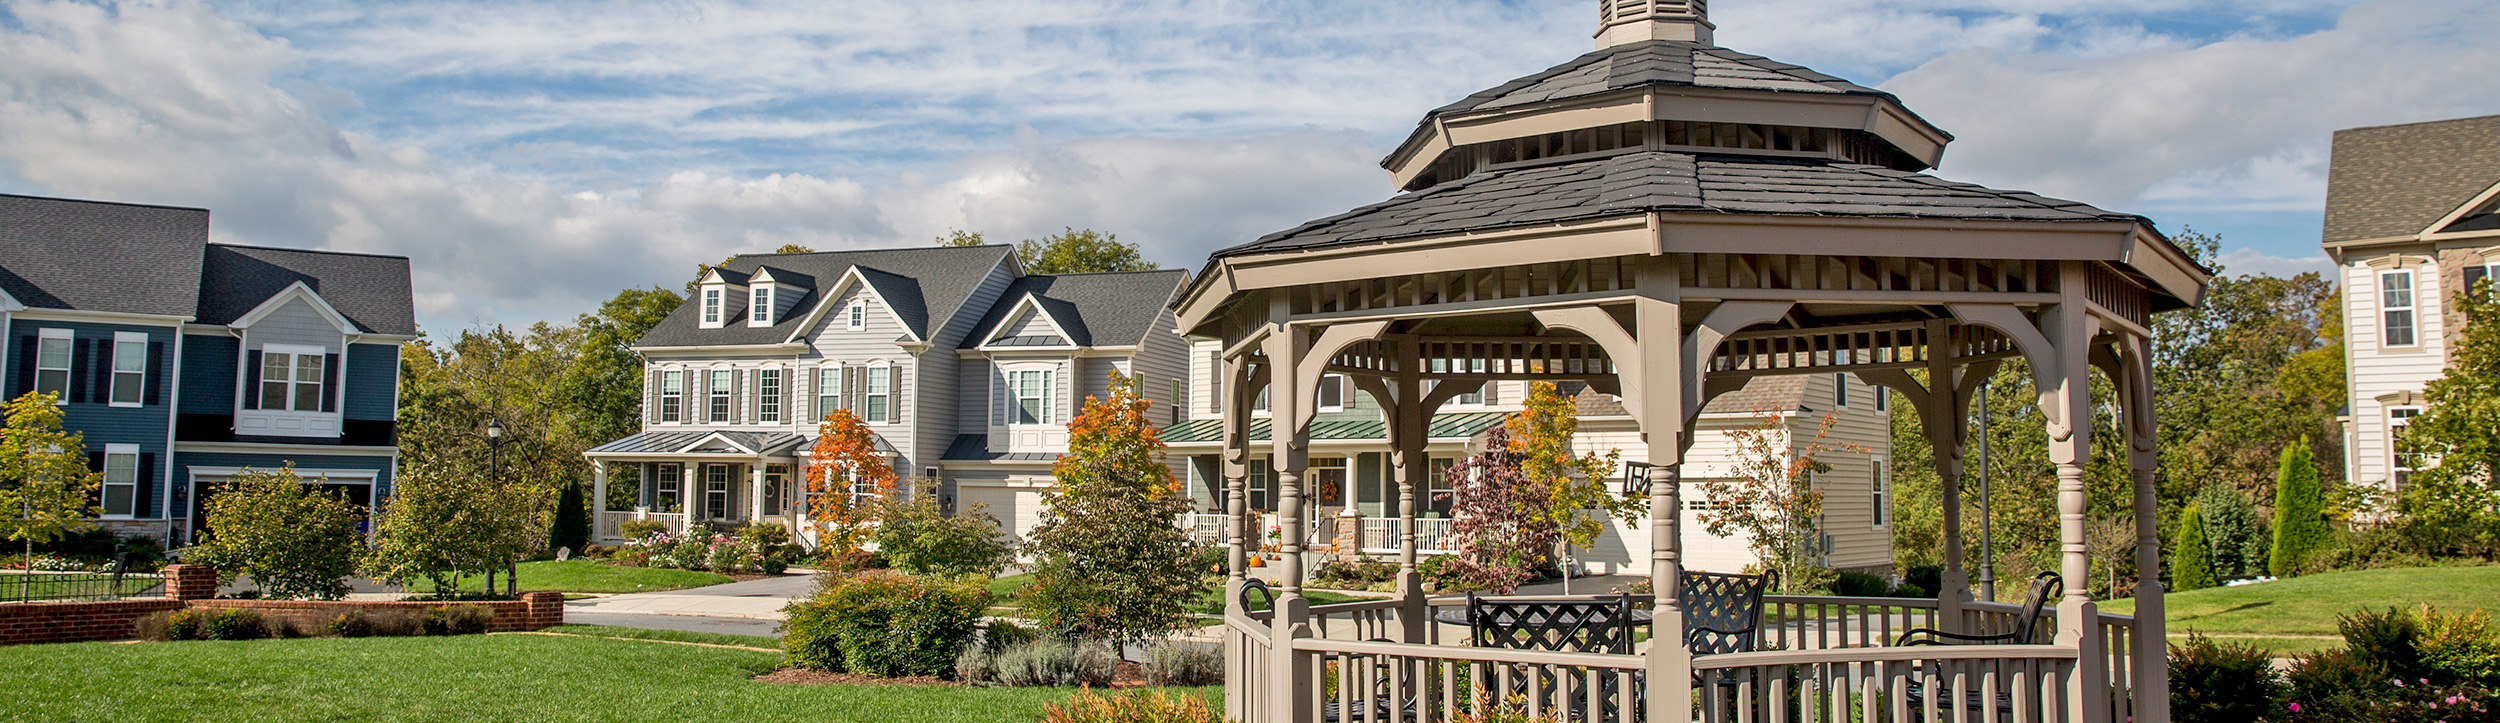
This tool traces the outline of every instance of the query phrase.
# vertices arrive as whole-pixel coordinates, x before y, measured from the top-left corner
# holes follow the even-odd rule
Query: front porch
[[[628,521],[645,520],[659,522],[674,534],[693,526],[708,526],[723,532],[755,520],[789,527],[795,535],[805,530],[804,481],[801,473],[806,440],[796,435],[722,432],[645,432],[599,446],[585,454],[593,468],[593,498],[597,503],[593,541],[611,546],[626,541],[620,530]],[[633,504],[623,510],[610,503],[611,484],[633,484]]]

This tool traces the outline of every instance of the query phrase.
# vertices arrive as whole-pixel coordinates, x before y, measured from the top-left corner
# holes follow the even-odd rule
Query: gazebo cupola
[[[1601,154],[1672,150],[1770,157],[1843,160],[1909,172],[1934,168],[1951,136],[1908,110],[1895,96],[1799,66],[1715,47],[1703,0],[1601,0],[1598,49],[1554,68],[1491,88],[1430,112],[1411,135],[1382,163],[1401,190],[1419,190],[1484,172]]]

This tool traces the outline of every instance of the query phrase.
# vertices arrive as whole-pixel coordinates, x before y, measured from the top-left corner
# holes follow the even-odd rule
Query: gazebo
[[[1714,47],[1703,0],[1601,0],[1597,51],[1432,111],[1383,164],[1403,192],[1388,200],[1220,251],[1176,305],[1183,333],[1220,341],[1231,562],[1224,630],[1228,716],[1245,723],[1452,719],[1481,695],[1513,700],[1541,719],[1649,721],[1924,720],[2168,721],[2155,491],[2149,316],[2198,303],[2210,275],[2141,217],[1927,176],[1951,138],[1888,94],[1800,67]],[[1844,372],[1894,390],[1920,414],[1943,480],[1944,590],[1930,599],[1773,596],[1754,651],[1695,656],[1684,642],[1679,465],[1700,408],[1758,376]],[[1426,486],[1423,423],[1442,402],[1493,380],[1579,381],[1623,399],[1646,443],[1655,601],[1649,645],[1631,654],[1466,647],[1430,619],[1434,608],[1464,601],[1426,596],[1415,567],[1416,489]],[[1896,636],[1911,626],[1967,633],[2014,631],[2017,606],[1970,598],[1957,508],[1967,409],[1978,382],[2015,357],[2029,362],[2057,473],[2064,593],[2015,644],[1902,646]],[[1403,541],[1398,598],[1314,607],[1303,594],[1303,476],[1319,378],[1343,374],[1387,409]],[[2085,592],[2088,437],[2096,431],[2089,381],[2096,367],[2113,383],[2134,491],[2138,616],[2101,614]],[[1271,462],[1283,530],[1279,593],[1271,609],[1245,610],[1245,474],[1253,397],[1269,389]]]

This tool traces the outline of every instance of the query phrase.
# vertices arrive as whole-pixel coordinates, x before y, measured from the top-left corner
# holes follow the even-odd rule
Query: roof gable
[[[2412,124],[2348,129],[2334,133],[2322,241],[2326,243],[2411,236],[2420,233],[2500,181],[2500,115]]]
[[[1013,318],[1029,298],[1034,307],[1047,310],[1054,323],[1069,334],[1069,339],[1078,346],[1107,347],[1139,345],[1189,279],[1187,271],[1175,270],[1026,276],[1015,280],[979,324],[964,346],[971,348],[985,343]]]
[[[363,331],[325,301],[304,282],[299,281],[292,284],[228,325],[238,329],[251,327],[271,314],[296,301],[303,301],[319,316],[343,334],[354,334]]]
[[[685,302],[635,344],[642,348],[771,345],[793,342],[824,319],[826,299],[834,297],[842,279],[853,278],[853,268],[865,268],[858,275],[902,321],[916,339],[928,339],[932,330],[942,328],[959,313],[986,275],[1013,252],[1008,245],[970,247],[937,247],[824,252],[801,254],[752,254],[735,257],[720,267],[745,279],[768,266],[774,279],[783,279],[786,272],[814,279],[836,279],[835,283],[814,289],[798,301],[798,308],[812,308],[809,314],[787,314],[771,327],[732,325],[710,329],[700,328],[698,299]]]
[[[253,313],[274,298],[299,285],[319,299],[321,304],[353,326],[353,332],[411,336],[417,334],[409,258],[340,252],[209,244],[205,253],[203,279],[197,306],[197,322],[207,324],[231,324]]]
[[[981,348],[1090,346],[1090,337],[1084,333],[1084,326],[1074,322],[1073,309],[1063,302],[1046,303],[1042,297],[1029,292],[1014,300],[1002,322],[981,337],[976,337]],[[1046,328],[1044,334],[1034,334],[1026,323],[1035,320]],[[1060,317],[1062,313],[1069,315],[1071,321],[1063,322]],[[1061,312],[1053,313],[1054,306]]]

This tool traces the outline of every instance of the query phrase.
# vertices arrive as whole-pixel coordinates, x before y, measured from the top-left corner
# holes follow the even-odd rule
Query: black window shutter
[[[324,354],[324,367],[321,390],[321,412],[337,412],[336,394],[341,354]]]
[[[94,385],[91,389],[91,402],[100,404],[112,401],[112,371],[115,367],[115,358],[118,352],[118,345],[114,339],[101,339],[95,343]]]
[[[249,410],[259,409],[260,381],[263,352],[255,350],[248,352],[244,374],[244,392],[242,402],[242,409]]]
[[[105,467],[105,453],[101,451],[89,452],[89,457],[90,471],[101,473]]]
[[[70,384],[65,402],[74,403],[83,403],[87,401],[88,376],[90,364],[91,339],[75,339],[73,346],[73,354]]]
[[[148,357],[146,371],[146,386],[143,405],[154,406],[162,403],[162,390],[170,383],[163,374],[167,364],[166,345],[162,342],[149,342],[148,347]]]
[[[21,396],[33,390],[39,340],[37,336],[27,335],[21,337],[20,354],[16,367],[17,375],[16,383],[11,397]]]
[[[138,457],[136,500],[134,504],[134,517],[152,517],[155,511],[150,503],[156,498],[155,487],[159,481],[155,473],[155,453],[141,452]]]

